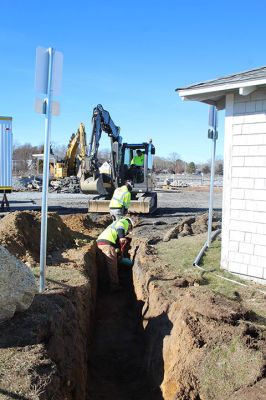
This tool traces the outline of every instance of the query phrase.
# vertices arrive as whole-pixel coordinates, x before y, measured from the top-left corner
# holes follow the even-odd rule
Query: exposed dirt
[[[200,215],[183,218],[180,222],[164,234],[163,241],[169,241],[170,239],[203,233],[208,231],[208,212]],[[212,224],[212,230],[221,229],[221,222],[222,214],[217,212],[213,213]]]
[[[40,246],[40,231],[41,217],[39,212],[29,211],[24,211],[22,212],[16,211],[5,216],[0,222],[0,243],[5,247],[13,254],[18,257],[23,261],[29,261],[36,262],[39,260]],[[62,221],[60,217],[55,213],[48,213],[48,229],[47,248],[48,254],[54,250],[65,249],[74,245],[74,240],[70,230]]]
[[[93,217],[82,214],[60,217],[50,213],[48,229],[50,233],[48,257],[51,264],[47,269],[47,279],[48,289],[44,294],[36,296],[32,305],[27,312],[15,315],[13,319],[0,326],[0,399],[41,400],[201,400],[261,400],[265,398],[266,344],[265,331],[255,314],[246,309],[237,301],[230,300],[207,289],[198,278],[177,275],[158,258],[155,244],[173,227],[179,223],[178,234],[184,215],[178,215],[174,222],[169,216],[162,219],[157,215],[139,220],[132,243],[131,258],[135,260],[133,271],[121,265],[119,273],[123,291],[110,295],[101,285],[96,305],[97,271],[96,247],[94,240],[110,220],[109,216]],[[29,264],[34,266],[38,261],[39,215],[35,212],[23,212],[8,215],[0,221],[0,242]],[[191,235],[206,229],[206,216],[201,216],[197,219],[189,213]],[[34,232],[33,240],[28,232]]]
[[[121,266],[119,272],[120,282],[124,290],[113,295],[100,289],[96,310],[95,331],[90,349],[89,373],[89,389],[88,398],[91,400],[108,400],[112,399],[119,400],[152,400],[161,399],[161,397],[157,397],[157,390],[150,390],[150,383],[144,367],[143,361],[145,352],[145,336],[142,324],[142,319],[141,312],[143,304],[141,301],[137,301],[132,284],[132,273],[130,269]]]
[[[66,224],[57,215],[51,214],[49,220],[50,234],[50,238],[60,238],[54,248],[50,239],[50,254],[53,265],[46,269],[47,289],[43,294],[36,295],[30,308],[25,313],[16,313],[11,320],[1,324],[0,337],[0,399],[39,399],[43,400],[58,399],[66,399],[85,400],[87,395],[87,378],[88,344],[93,324],[91,319],[95,308],[97,284],[96,255],[96,247],[92,239],[101,228],[90,228],[89,222],[84,229],[82,245],[75,244],[81,228],[87,220],[83,215],[77,215],[74,220],[69,218]],[[37,259],[37,254],[29,239],[29,232],[23,239],[23,233],[26,228],[31,231],[28,224],[32,221],[33,231],[35,235],[39,237],[39,215],[35,213],[26,213],[9,215],[0,221],[3,243],[24,260]],[[96,225],[101,227],[105,220],[100,218]],[[31,252],[27,252],[23,245],[29,247]],[[64,241],[62,233],[67,235]],[[10,230],[4,235],[6,228]],[[38,272],[37,267],[34,271]]]
[[[256,382],[265,377],[266,357],[266,348],[265,343],[266,333],[264,327],[259,325],[260,320],[237,302],[229,300],[199,285],[199,281],[175,275],[172,271],[167,269],[157,257],[155,248],[147,245],[148,239],[135,240],[133,246],[133,253],[137,248],[137,253],[133,270],[134,284],[138,301],[145,302],[143,309],[145,336],[147,344],[144,361],[149,378],[153,381],[154,387],[160,387],[162,392],[162,398],[166,400],[178,399],[205,400],[212,400],[241,399],[237,393],[245,393],[245,389],[249,387],[249,399],[256,400],[259,392],[261,396],[264,389],[259,390]]]

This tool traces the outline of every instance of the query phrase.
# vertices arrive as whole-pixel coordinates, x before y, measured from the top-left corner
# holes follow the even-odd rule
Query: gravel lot
[[[204,212],[208,209],[209,201],[209,192],[196,190],[194,191],[183,189],[177,192],[158,192],[158,208],[155,214],[147,218],[157,219],[159,217],[164,220],[181,217],[180,216]],[[87,212],[87,204],[89,196],[83,194],[49,193],[48,201],[49,211],[56,211],[60,214],[65,214],[77,212]],[[39,210],[41,206],[41,192],[12,192],[8,197],[10,204],[10,211],[23,210]],[[214,209],[221,211],[222,205],[222,191],[220,190],[214,193]],[[6,215],[4,211],[1,215]]]

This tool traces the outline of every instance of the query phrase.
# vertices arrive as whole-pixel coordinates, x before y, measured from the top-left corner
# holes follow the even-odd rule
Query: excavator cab
[[[154,185],[152,180],[153,160],[153,156],[155,153],[155,147],[150,141],[149,143],[135,144],[129,144],[125,143],[122,148],[121,173],[121,181],[131,180],[134,184],[133,193],[148,192],[152,190]]]

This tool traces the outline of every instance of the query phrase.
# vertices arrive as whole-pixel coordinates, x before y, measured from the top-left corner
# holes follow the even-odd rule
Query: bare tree
[[[60,145],[53,145],[53,152],[54,156],[58,159],[56,160],[63,160],[65,158],[68,146],[66,145],[58,144]]]
[[[209,174],[210,172],[210,168],[209,164],[204,164],[202,167],[202,172],[205,174]]]
[[[180,168],[182,164],[182,159],[181,161],[179,154],[177,152],[173,152],[169,154],[168,158],[171,164],[171,168],[174,172],[175,173],[180,173]]]

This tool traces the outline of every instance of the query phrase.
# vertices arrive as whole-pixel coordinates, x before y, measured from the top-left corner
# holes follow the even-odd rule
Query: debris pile
[[[197,216],[187,217],[181,220],[181,222],[166,232],[163,238],[163,241],[166,242],[174,238],[203,233],[207,232],[208,228],[208,213]],[[212,230],[216,230],[221,228],[221,221],[222,215],[218,212],[213,213],[212,226]]]
[[[19,191],[32,190],[33,188],[39,190],[42,184],[40,178],[35,179],[37,178],[35,176],[29,175],[31,176],[23,177],[19,177],[13,178],[12,183],[13,192],[14,191]],[[31,186],[32,184],[32,188]]]
[[[71,176],[65,178],[51,181],[50,183],[51,189],[50,187],[50,192],[67,193],[81,193],[80,188],[79,179],[75,176]]]

